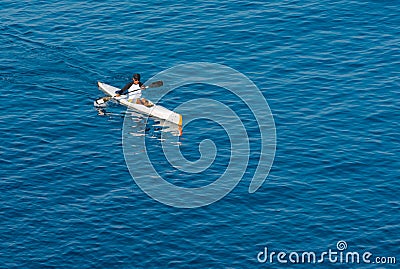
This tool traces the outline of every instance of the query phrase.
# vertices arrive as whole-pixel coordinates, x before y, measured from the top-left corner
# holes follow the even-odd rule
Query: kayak
[[[123,105],[134,110],[143,114],[159,118],[176,124],[180,126],[182,125],[182,117],[181,115],[159,105],[152,104],[152,106],[150,107],[132,102],[126,98],[122,97],[114,97],[113,99],[118,103]],[[101,91],[110,96],[115,96],[115,92],[121,89],[101,82],[98,82],[98,86]]]

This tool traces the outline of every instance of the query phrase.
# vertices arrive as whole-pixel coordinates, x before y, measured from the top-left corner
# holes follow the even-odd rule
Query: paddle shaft
[[[138,89],[131,91],[126,92],[129,93],[135,92],[140,90],[144,90],[149,88],[153,88],[160,87],[164,84],[163,83],[162,81],[158,81],[154,82],[142,89]],[[96,100],[96,102],[97,104],[102,104],[109,101],[109,100],[113,99],[118,96],[109,96],[107,97],[103,97]],[[100,100],[100,103],[99,102]]]

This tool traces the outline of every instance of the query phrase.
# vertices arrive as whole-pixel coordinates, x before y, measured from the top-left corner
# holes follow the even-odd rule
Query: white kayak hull
[[[126,98],[114,98],[114,100],[121,104],[125,106],[141,113],[147,115],[155,117],[174,123],[178,125],[182,125],[182,116],[179,114],[169,110],[168,109],[158,105],[154,105],[151,107],[147,107],[141,104],[137,104],[132,102]],[[98,81],[98,86],[101,91],[110,96],[115,96],[115,92],[120,89],[104,83]]]

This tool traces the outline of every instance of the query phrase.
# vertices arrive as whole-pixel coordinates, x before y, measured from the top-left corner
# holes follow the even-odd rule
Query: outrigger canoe
[[[159,118],[176,124],[180,126],[182,125],[182,116],[179,114],[169,110],[159,105],[154,105],[150,107],[147,107],[141,104],[137,104],[126,98],[121,98],[115,97],[116,91],[120,90],[120,89],[104,83],[98,81],[98,86],[100,90],[109,96],[113,97],[116,102],[143,114]]]

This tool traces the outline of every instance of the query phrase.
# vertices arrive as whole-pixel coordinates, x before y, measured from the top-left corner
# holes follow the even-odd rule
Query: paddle
[[[150,88],[154,88],[163,86],[163,81],[156,81],[147,86],[146,85],[144,89],[139,89],[131,91],[128,91],[128,93],[134,92],[140,90],[144,90]],[[96,100],[95,103],[98,105],[102,105],[110,100],[118,96],[109,96],[107,97],[103,97]]]

